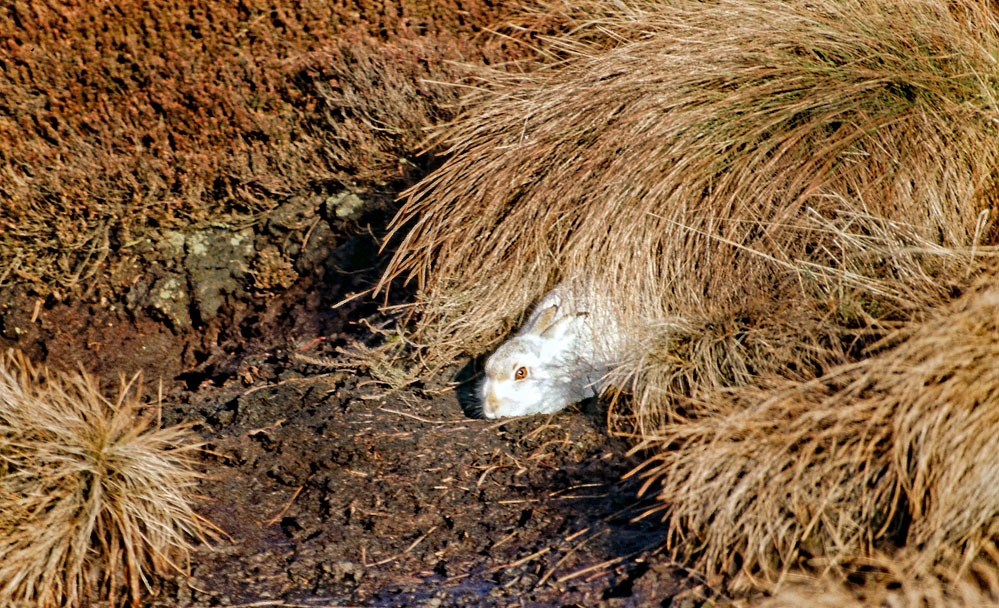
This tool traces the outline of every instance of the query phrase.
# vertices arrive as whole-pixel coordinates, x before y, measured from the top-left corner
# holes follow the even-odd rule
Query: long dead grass
[[[559,15],[563,35],[547,41],[552,65],[524,75],[493,74],[465,117],[442,132],[450,154],[442,168],[414,187],[393,225],[399,247],[379,287],[404,279],[420,287],[415,334],[425,361],[492,347],[531,303],[562,279],[588,280],[590,290],[616,295],[622,327],[635,343],[616,374],[639,449],[652,455],[641,472],[657,490],[675,557],[740,589],[774,589],[797,564],[841,575],[874,555],[905,545],[907,573],[955,572],[954,578],[933,578],[947,589],[990,551],[999,512],[999,494],[994,490],[999,380],[994,369],[999,333],[994,273],[954,304],[949,302],[994,262],[999,181],[999,18],[986,1],[787,0],[666,0],[639,3],[589,2]]]
[[[149,586],[151,574],[182,570],[193,539],[203,538],[204,521],[191,510],[189,495],[198,476],[194,470],[195,443],[185,427],[158,428],[153,416],[145,412],[133,382],[124,383],[113,402],[103,397],[94,379],[84,373],[55,373],[33,365],[22,356],[8,352],[0,360],[0,604],[7,606],[75,606],[98,598],[135,604]]]
[[[975,560],[994,557],[993,541],[999,529],[999,462],[999,369],[999,287],[992,273],[967,294],[937,311],[929,320],[903,329],[897,345],[877,356],[831,371],[815,381],[779,384],[767,389],[742,386],[717,392],[696,405],[698,417],[665,424],[659,432],[647,435],[637,448],[653,453],[639,473],[656,485],[674,554],[711,574],[724,574],[746,585],[768,588],[779,583],[790,567],[805,560],[824,571],[855,566],[869,556],[904,545],[908,571],[930,573],[935,567],[962,575]]]
[[[851,582],[827,576],[819,577],[797,574],[790,578],[786,585],[771,595],[740,599],[731,604],[741,608],[797,608],[805,606],[817,608],[859,608],[870,607],[899,608],[982,608],[999,606],[999,580],[996,575],[996,564],[994,560],[978,560],[963,576],[955,577],[953,572],[940,571],[932,572],[915,570],[901,560],[884,556],[876,556],[868,560],[863,574],[858,573]]]
[[[721,386],[739,385],[769,373],[807,379],[832,364],[848,361],[895,323],[947,297],[975,271],[976,248],[995,240],[989,211],[997,199],[996,94],[999,89],[999,24],[985,2],[847,0],[834,2],[731,0],[708,2],[681,0],[637,4],[589,3],[604,12],[551,44],[572,50],[551,67],[522,75],[493,75],[465,118],[450,126],[443,137],[451,154],[443,167],[412,189],[394,224],[399,246],[380,287],[402,278],[416,281],[422,294],[417,334],[429,355],[447,359],[462,351],[480,351],[494,345],[521,312],[561,278],[586,276],[601,293],[619,294],[621,322],[638,341],[634,360],[622,367],[642,425],[653,429],[669,411],[673,396]],[[589,43],[595,30],[607,35]]]

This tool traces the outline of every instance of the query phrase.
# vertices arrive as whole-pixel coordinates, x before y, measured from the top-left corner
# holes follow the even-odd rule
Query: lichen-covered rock
[[[361,215],[365,207],[365,203],[360,197],[353,193],[345,190],[340,192],[326,200],[326,208],[327,216],[331,218],[348,219],[355,219]]]
[[[190,314],[190,297],[186,277],[175,273],[164,273],[160,271],[148,280],[136,282],[132,287],[126,297],[128,308],[133,312],[144,309],[168,323],[174,330],[179,332],[188,329],[192,326],[192,320]]]
[[[239,292],[249,277],[250,260],[254,252],[254,231],[247,228],[235,232],[221,229],[209,229],[191,233],[186,236],[184,265],[187,270],[195,312],[201,322],[207,322],[215,318],[227,295]]]

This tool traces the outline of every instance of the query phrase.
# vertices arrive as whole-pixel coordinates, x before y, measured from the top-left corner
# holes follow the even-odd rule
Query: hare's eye
[[[515,380],[521,380],[527,377],[527,371],[526,367],[519,367],[515,372]]]

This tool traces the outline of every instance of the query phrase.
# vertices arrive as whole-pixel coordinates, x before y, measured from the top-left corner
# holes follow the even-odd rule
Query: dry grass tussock
[[[997,554],[993,542],[999,530],[999,461],[999,367],[999,282],[993,272],[958,300],[941,308],[924,322],[907,326],[894,347],[866,360],[838,368],[813,381],[776,383],[773,388],[741,387],[718,391],[697,404],[698,418],[667,423],[637,446],[655,453],[638,472],[656,486],[674,554],[710,574],[733,576],[734,584],[767,589],[780,582],[791,566],[804,560],[819,570],[853,569],[878,552],[905,546],[904,573],[955,572],[955,581],[987,557],[995,567]]]
[[[0,358],[0,605],[49,607],[80,604],[98,598],[136,603],[154,574],[183,568],[193,538],[203,538],[204,522],[192,510],[188,498],[198,475],[193,470],[196,445],[184,427],[158,428],[154,417],[144,411],[135,380],[124,384],[113,402],[102,396],[94,379],[84,373],[56,373],[33,365],[19,354],[8,353]]]
[[[484,60],[459,38],[440,34],[435,36],[397,37],[387,44],[367,36],[354,35],[343,38],[322,57],[324,65],[322,76],[312,81],[319,101],[309,119],[310,133],[321,143],[315,153],[330,166],[347,169],[339,177],[384,187],[391,182],[411,183],[420,170],[417,157],[425,142],[428,130],[435,124],[452,119],[459,106],[461,89],[457,84],[469,78],[474,70],[464,62],[478,63]]]
[[[882,550],[899,558],[898,581],[933,606],[935,589],[950,598],[994,553],[999,497],[995,490],[999,384],[999,293],[994,272],[975,284],[975,276],[995,263],[995,210],[999,201],[999,19],[986,1],[788,0],[666,0],[629,3],[592,1],[559,16],[563,34],[546,42],[554,62],[527,74],[492,74],[464,117],[441,132],[451,156],[441,168],[412,189],[393,226],[399,247],[379,287],[406,278],[420,287],[414,339],[425,362],[448,361],[460,352],[481,352],[496,344],[524,311],[557,282],[571,277],[610,297],[621,325],[634,344],[618,371],[618,384],[630,395],[623,414],[636,430],[637,449],[652,455],[640,473],[657,489],[675,557],[737,590],[778,588],[791,569],[802,565],[821,574],[855,573]]]
[[[914,573],[897,560],[881,556],[870,559],[863,575],[858,574],[852,582],[830,577],[818,578],[799,574],[789,578],[785,586],[771,595],[738,600],[730,605],[740,608],[798,608],[806,606],[817,608],[982,608],[999,606],[999,581],[996,576],[996,562],[987,560],[977,560],[965,575],[955,578],[954,572]]]
[[[589,2],[585,7],[599,16],[582,21],[548,45],[567,58],[527,74],[492,74],[464,117],[441,135],[451,154],[444,166],[413,188],[394,224],[399,247],[380,287],[406,276],[419,282],[417,338],[427,359],[447,360],[463,351],[480,352],[494,345],[527,307],[562,278],[585,276],[596,292],[612,294],[622,323],[636,342],[634,357],[620,369],[642,428],[653,429],[669,414],[674,397],[754,381],[760,374],[810,378],[824,368],[850,359],[893,324],[947,298],[977,267],[983,245],[995,240],[989,211],[997,197],[997,115],[999,23],[985,2],[851,0],[766,2],[761,0],[664,1],[643,3]]]

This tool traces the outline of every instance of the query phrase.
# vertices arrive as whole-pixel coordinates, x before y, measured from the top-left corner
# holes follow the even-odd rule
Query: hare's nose
[[[495,413],[499,407],[499,402],[491,391],[486,394],[484,399],[483,408],[484,413],[488,415],[491,414],[495,414]]]

